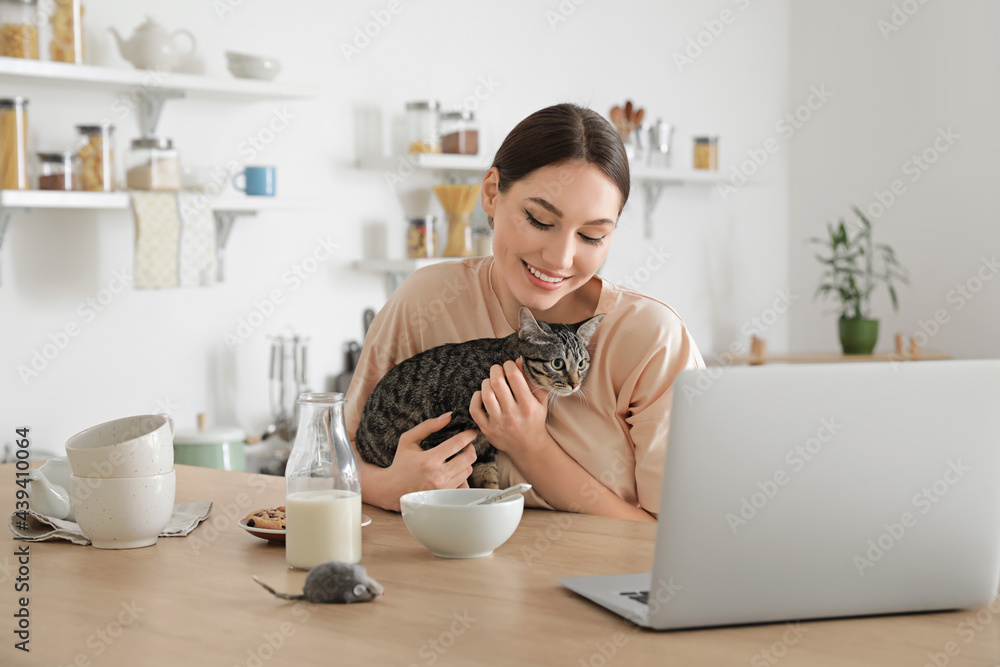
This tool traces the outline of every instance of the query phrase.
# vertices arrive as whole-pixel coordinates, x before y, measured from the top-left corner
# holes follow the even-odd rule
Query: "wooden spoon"
[[[631,123],[633,115],[633,105],[631,101],[627,99],[625,109],[625,118],[626,122]]]
[[[638,128],[641,126],[644,115],[644,109],[641,108],[636,112],[633,124],[634,128]]]

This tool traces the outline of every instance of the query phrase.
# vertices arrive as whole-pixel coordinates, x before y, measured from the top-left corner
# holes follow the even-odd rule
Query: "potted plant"
[[[858,207],[854,205],[853,209],[861,224],[849,229],[842,217],[837,226],[827,223],[828,238],[813,237],[809,241],[823,246],[829,252],[829,256],[815,255],[824,268],[815,297],[840,299],[839,335],[844,354],[870,354],[874,349],[878,335],[878,320],[870,318],[870,298],[879,283],[886,283],[894,310],[898,311],[898,301],[894,281],[908,283],[906,269],[898,262],[892,248],[886,244],[874,244],[872,237],[873,226]]]

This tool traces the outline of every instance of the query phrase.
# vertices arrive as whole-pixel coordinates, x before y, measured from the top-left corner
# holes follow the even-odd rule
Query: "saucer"
[[[278,529],[267,529],[252,527],[247,527],[245,518],[239,521],[238,525],[247,532],[256,537],[275,543],[285,543],[286,539],[286,530]],[[368,515],[362,514],[362,527],[366,526],[372,523],[372,519]]]

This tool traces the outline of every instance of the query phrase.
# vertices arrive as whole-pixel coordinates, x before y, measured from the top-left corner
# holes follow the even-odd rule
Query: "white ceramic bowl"
[[[117,478],[136,477],[165,474],[173,470],[174,458],[173,443],[174,425],[172,419],[165,415],[140,415],[115,420],[94,426],[72,436],[66,443],[66,449],[73,475],[80,477],[105,478]]]
[[[77,521],[81,529],[96,548],[109,549],[126,549],[153,545],[169,521],[173,511],[175,496],[175,471],[166,474],[142,477],[120,478],[96,478],[72,476],[71,485],[71,497]]]
[[[519,494],[488,505],[467,506],[468,503],[491,494],[495,490],[485,489],[452,489],[423,491],[403,495],[400,500],[403,520],[410,533],[437,556],[445,558],[471,558],[487,556],[507,541],[517,528],[523,512],[524,500],[523,495]]]
[[[276,59],[263,56],[227,51],[226,54],[228,70],[237,78],[243,78],[265,80],[273,80],[281,70],[281,63]]]

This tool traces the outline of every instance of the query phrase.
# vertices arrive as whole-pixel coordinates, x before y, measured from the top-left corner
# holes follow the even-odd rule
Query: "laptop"
[[[1000,579],[1000,360],[886,362],[691,369],[678,374],[675,384],[652,572],[560,579],[561,585],[641,626],[660,630],[968,608],[989,603],[995,597]]]

